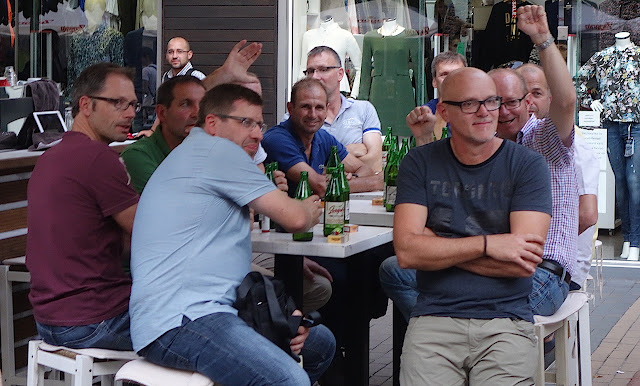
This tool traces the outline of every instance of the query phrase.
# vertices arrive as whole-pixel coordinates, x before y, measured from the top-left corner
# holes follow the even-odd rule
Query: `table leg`
[[[293,298],[298,309],[302,311],[303,301],[303,256],[275,254],[275,276],[284,281],[287,293]]]

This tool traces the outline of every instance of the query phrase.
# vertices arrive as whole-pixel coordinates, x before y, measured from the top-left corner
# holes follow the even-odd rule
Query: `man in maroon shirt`
[[[28,228],[26,262],[31,275],[31,289],[29,297],[34,309],[38,332],[47,343],[75,348],[96,347],[131,351],[128,308],[131,279],[122,269],[124,246],[128,244],[139,197],[130,184],[130,179],[118,153],[107,146],[114,141],[125,141],[139,105],[134,89],[132,71],[113,64],[101,63],[86,68],[74,84],[72,107],[74,119],[72,131],[65,133],[61,142],[41,156],[34,169],[28,188]]]

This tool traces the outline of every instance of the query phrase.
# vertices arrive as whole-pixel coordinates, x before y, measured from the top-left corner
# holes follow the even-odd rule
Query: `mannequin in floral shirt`
[[[634,170],[640,166],[640,48],[630,41],[630,32],[620,32],[615,35],[616,41],[614,45],[596,53],[578,71],[576,85],[582,105],[596,111],[602,112],[602,126],[608,130],[608,155],[615,176],[617,209],[622,221],[621,225],[624,239],[621,257],[631,260],[638,260],[640,252],[640,179]],[[586,83],[595,76],[601,100],[593,100],[588,93]]]

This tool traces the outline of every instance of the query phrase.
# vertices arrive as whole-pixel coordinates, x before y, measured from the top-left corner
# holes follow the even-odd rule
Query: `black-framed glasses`
[[[308,68],[305,70],[303,70],[304,75],[307,76],[313,76],[316,71],[322,74],[323,74],[332,69],[337,69],[342,67],[338,66],[329,66],[327,67],[320,67],[313,69],[315,68]]]
[[[457,106],[460,108],[463,113],[473,114],[478,111],[483,104],[488,111],[493,111],[499,109],[501,105],[502,98],[499,96],[493,96],[483,100],[471,100],[459,102],[453,101],[442,101],[442,103]]]
[[[241,122],[242,126],[249,130],[253,130],[255,126],[259,127],[261,132],[263,133],[267,130],[268,126],[263,122],[259,122],[254,120],[250,118],[245,117],[233,116],[221,114],[213,114],[219,117],[227,119],[232,119]]]
[[[528,94],[527,92],[523,97],[518,99],[514,99],[507,101],[503,102],[502,104],[505,108],[510,110],[518,108],[521,104],[521,102],[525,99]]]
[[[181,55],[189,52],[189,50],[175,49],[177,50],[171,49],[170,49],[165,52],[169,55],[173,55],[175,53],[179,55]]]
[[[136,113],[141,110],[141,103],[137,101],[128,101],[125,99],[120,99],[112,98],[97,96],[87,96],[90,98],[100,100],[111,103],[116,109],[120,111],[126,111],[129,107],[133,107]]]

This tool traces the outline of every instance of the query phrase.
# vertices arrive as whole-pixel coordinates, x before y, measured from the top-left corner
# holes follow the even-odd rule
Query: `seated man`
[[[196,77],[178,76],[170,79],[163,83],[158,90],[158,102],[156,110],[160,125],[150,137],[143,138],[128,147],[123,151],[122,156],[134,188],[141,194],[148,180],[163,160],[184,140],[196,123],[199,109],[199,104],[205,93],[204,85]],[[331,277],[329,273],[315,262],[305,259],[305,274],[304,286],[305,312],[316,310],[326,303],[331,295]],[[260,148],[257,152],[247,152],[263,172],[262,160],[267,157],[263,150],[260,157]],[[278,170],[275,175],[278,188],[286,192],[288,188],[284,174]],[[252,269],[267,275],[274,275],[271,271],[258,265],[252,264]],[[256,82],[244,83],[260,94],[260,84],[256,77]]]
[[[411,150],[404,159],[399,172],[394,224],[394,244],[400,267],[417,269],[418,301],[412,312],[404,343],[400,382],[407,385],[516,384],[532,384],[536,367],[536,340],[533,328],[533,316],[528,300],[532,285],[531,277],[541,259],[545,237],[549,226],[552,202],[549,170],[540,154],[495,136],[501,101],[491,78],[479,69],[463,68],[453,72],[443,81],[438,112],[450,124],[452,137]],[[428,111],[427,121],[435,123],[435,116]]]
[[[131,298],[131,333],[135,350],[149,361],[161,365],[198,372],[221,384],[275,384],[300,385],[314,383],[328,366],[335,349],[335,341],[326,327],[299,328],[299,335],[291,341],[292,351],[302,352],[306,374],[292,358],[242,321],[233,307],[236,289],[249,270],[251,255],[249,208],[264,213],[292,232],[305,230],[316,224],[321,211],[317,195],[303,201],[293,200],[276,188],[254,164],[247,153],[255,153],[262,138],[262,99],[256,93],[241,86],[228,84],[215,87],[207,93],[201,102],[198,123],[179,147],[172,151],[149,180],[138,210],[132,241],[132,275],[134,279]]]
[[[293,197],[300,177],[300,171],[307,171],[309,175],[309,181],[313,192],[323,198],[326,188],[326,180],[322,173],[322,167],[328,160],[331,146],[337,146],[339,156],[345,167],[345,172],[353,174],[349,184],[351,192],[359,192],[379,190],[383,190],[383,176],[379,174],[374,174],[373,170],[356,157],[348,153],[344,146],[334,137],[324,130],[320,130],[326,118],[328,97],[325,88],[318,80],[307,78],[297,82],[293,87],[291,93],[291,101],[286,104],[290,117],[283,122],[267,131],[262,142],[263,147],[267,153],[267,162],[277,161],[280,169],[284,171],[289,182],[289,195]]]
[[[121,350],[131,350],[128,309],[131,280],[122,268],[125,241],[124,236],[130,234],[139,196],[131,185],[126,171],[117,152],[109,148],[108,143],[125,140],[139,105],[134,89],[132,71],[113,64],[101,63],[89,67],[83,71],[74,84],[72,106],[74,119],[72,130],[64,134],[62,142],[39,157],[30,180],[27,193],[29,203],[26,263],[31,275],[30,301],[33,306],[38,332],[45,342],[75,348],[94,347]]]
[[[340,92],[340,83],[345,74],[341,62],[340,57],[335,50],[326,46],[319,46],[314,48],[308,53],[305,73],[307,77],[319,80],[327,90],[328,100],[327,114],[322,128],[331,134],[346,147],[349,153],[355,156],[376,172],[380,172],[382,168],[382,146],[380,122],[374,106],[368,101],[347,99]]]

